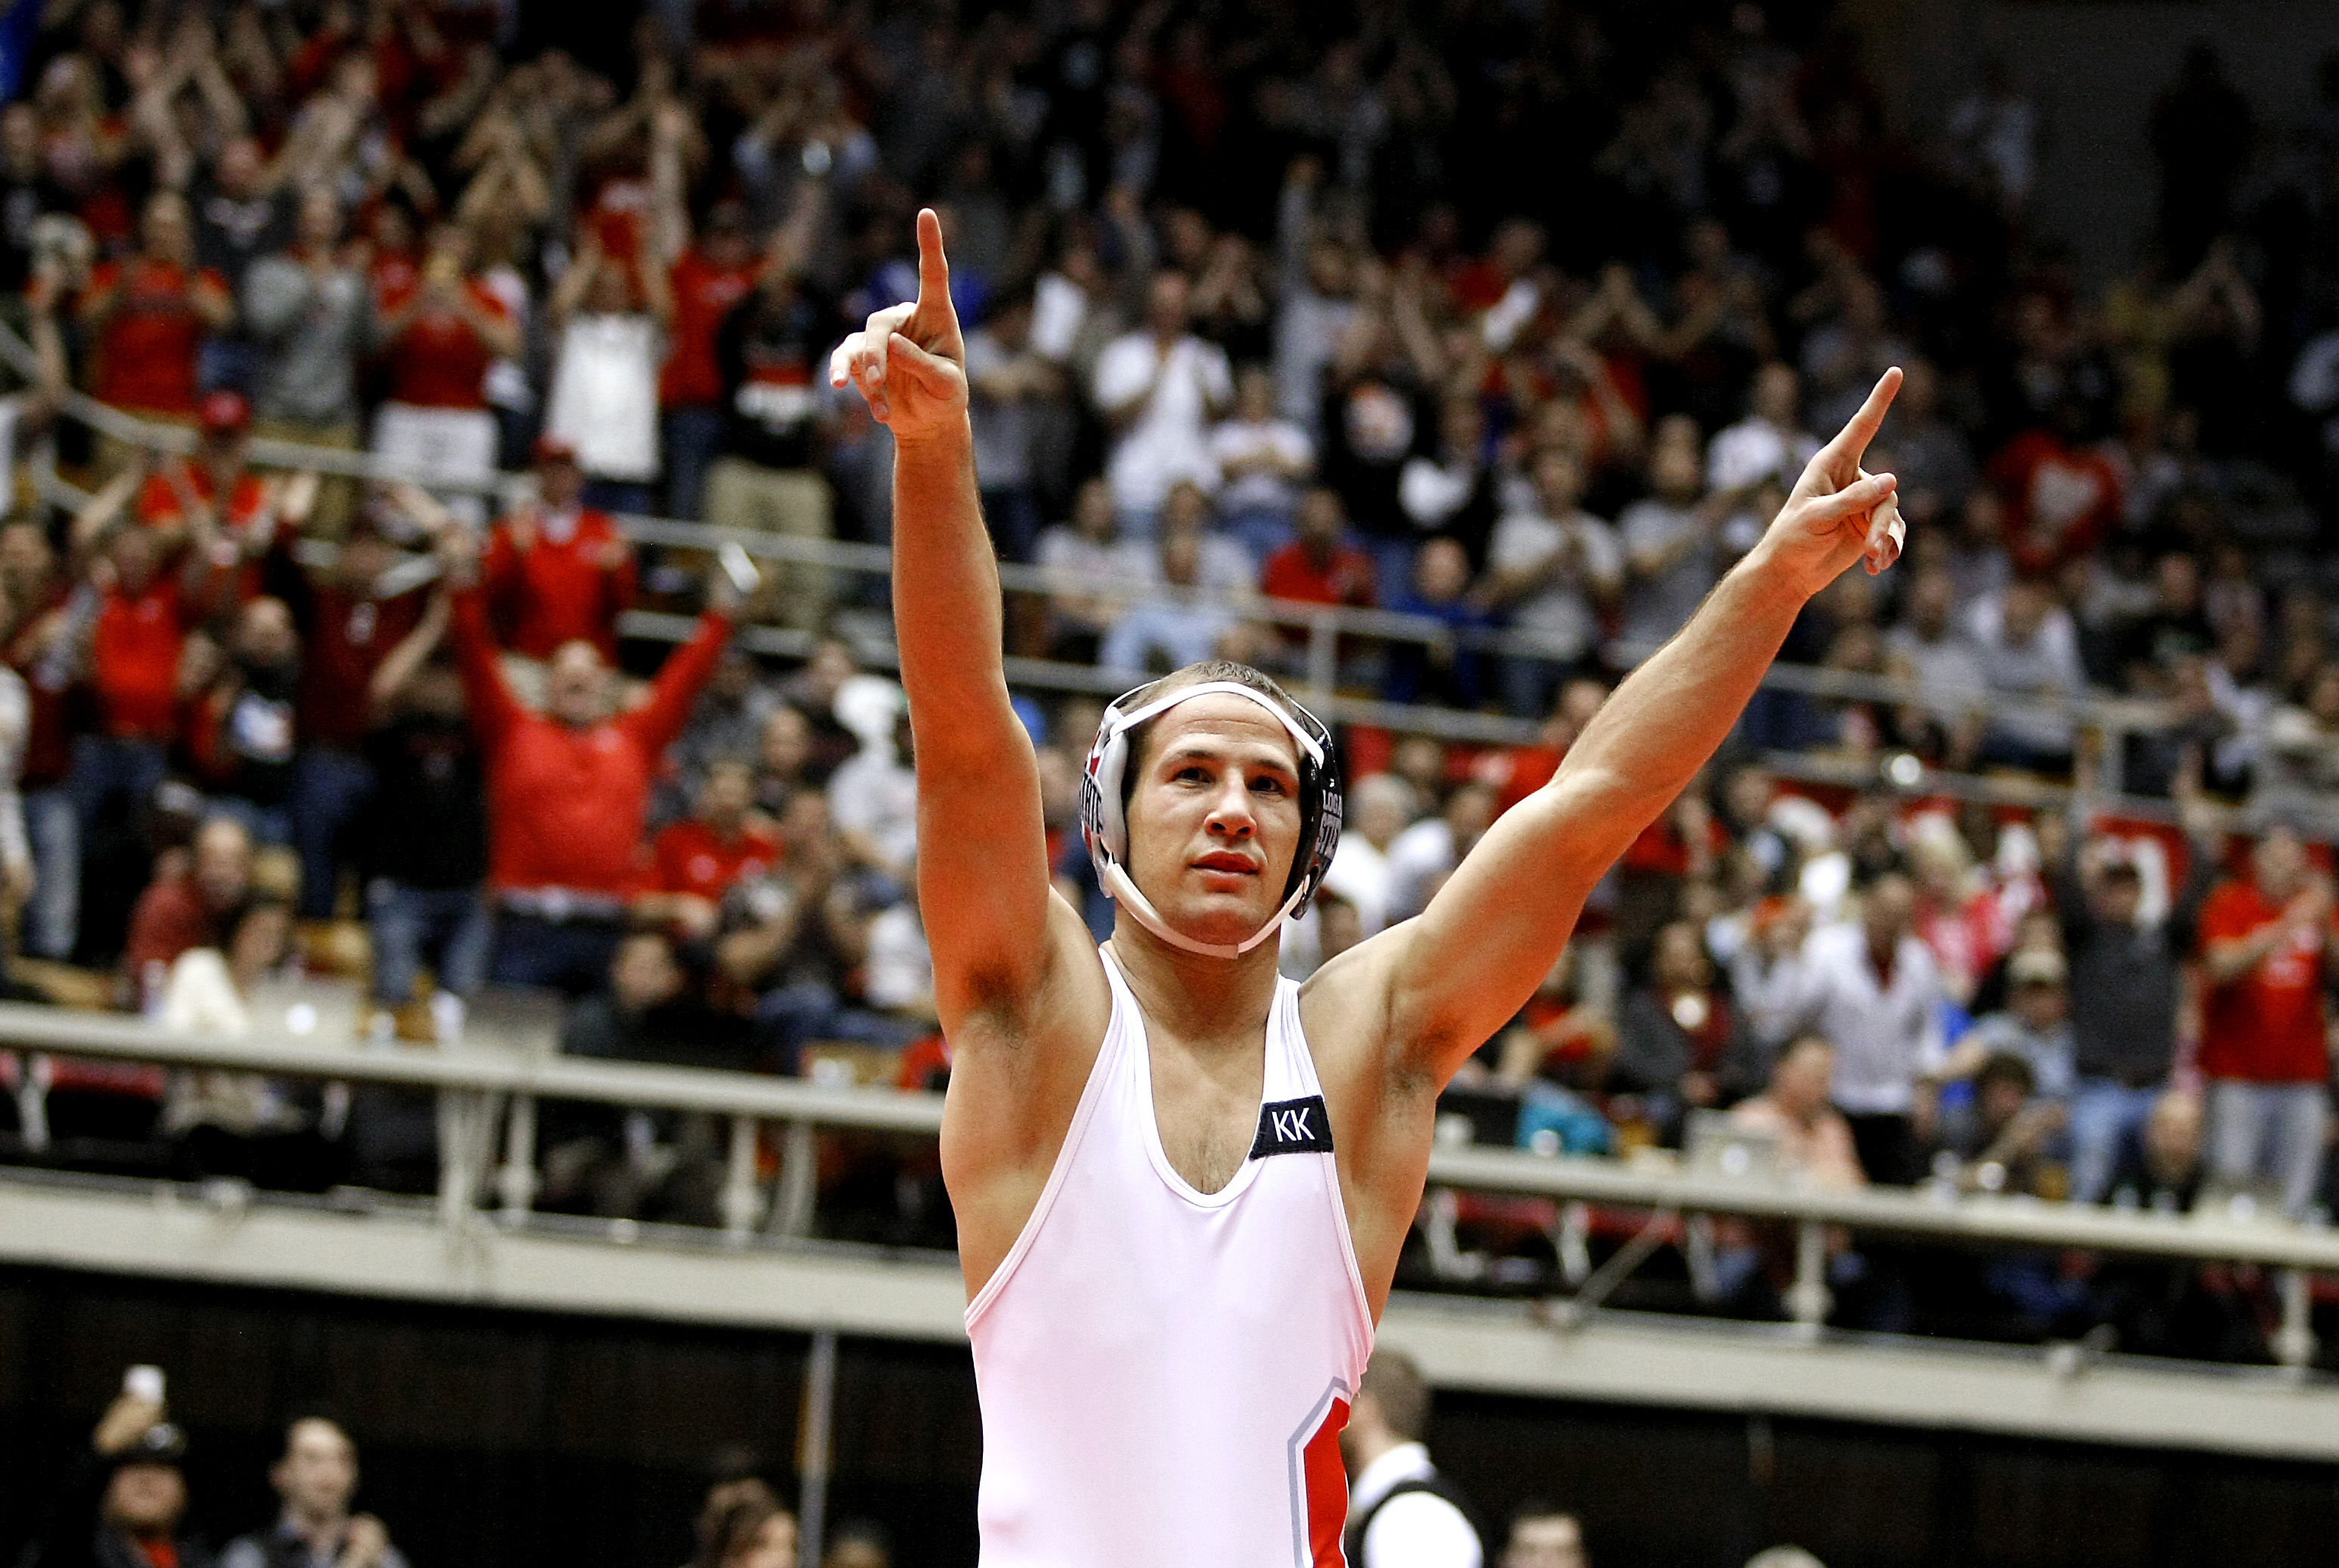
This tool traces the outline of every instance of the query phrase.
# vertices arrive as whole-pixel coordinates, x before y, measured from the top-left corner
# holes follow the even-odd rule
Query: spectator
[[[1231,613],[1209,600],[1188,597],[1203,588],[1204,536],[1191,528],[1163,528],[1157,545],[1158,578],[1150,594],[1124,606],[1100,646],[1097,662],[1102,667],[1131,680],[1212,658],[1239,623]]]
[[[1901,618],[1885,633],[1885,649],[1899,676],[1918,686],[1929,700],[1918,723],[1930,723],[1940,731],[1937,754],[1949,766],[1969,765],[1979,745],[1988,679],[1981,650],[1959,623],[1957,585],[1949,571],[1936,567],[1918,571],[1908,586]]]
[[[616,659],[617,617],[634,602],[637,577],[634,554],[612,518],[586,499],[587,480],[575,447],[549,434],[536,443],[538,495],[499,521],[490,538],[484,560],[482,593],[500,645],[524,658],[547,661],[564,645],[577,641],[590,646],[606,663]]]
[[[1390,853],[1398,836],[1412,822],[1417,808],[1417,797],[1411,784],[1394,774],[1375,774],[1358,781],[1349,791],[1343,837],[1323,884],[1355,908],[1363,937],[1376,934],[1389,923],[1389,902],[1393,889]]]
[[[124,1392],[108,1407],[94,1431],[88,1449],[76,1459],[68,1481],[54,1496],[45,1532],[26,1549],[23,1568],[120,1568],[125,1564],[174,1563],[180,1568],[211,1568],[214,1559],[201,1537],[185,1531],[189,1495],[183,1470],[187,1444],[180,1428],[165,1420],[163,1405],[137,1392]]]
[[[2068,954],[2077,1086],[2071,1108],[2072,1161],[2070,1194],[2075,1202],[2100,1202],[2110,1188],[2114,1169],[2163,1095],[2176,1066],[2185,963],[2195,947],[2196,922],[2218,871],[2219,843],[2197,833],[2187,847],[2188,868],[2184,881],[2157,918],[2146,919],[2142,873],[2134,856],[2106,839],[2075,849],[2052,865],[2054,902]]]
[[[1661,422],[1649,460],[1649,495],[1625,509],[1616,521],[1624,554],[1624,587],[1621,637],[1635,651],[1653,651],[1684,625],[1717,581],[1726,563],[1722,555],[1721,530],[1736,510],[1738,497],[1729,492],[1702,493],[1702,468],[1695,423],[1678,415]]]
[[[507,303],[475,273],[470,235],[457,223],[441,223],[433,230],[422,268],[415,280],[393,289],[379,301],[380,334],[389,395],[377,414],[372,448],[377,456],[452,488],[490,478],[496,468],[498,430],[485,395],[489,365],[520,351],[520,332]],[[486,507],[476,494],[461,493],[445,502],[459,518],[474,526],[485,520]]]
[[[330,567],[273,574],[288,596],[300,633],[300,676],[293,726],[297,740],[290,796],[292,833],[301,858],[303,917],[327,919],[336,908],[342,868],[353,861],[355,823],[376,787],[373,771],[364,754],[368,734],[375,720],[372,682],[393,651],[425,618],[425,594],[401,588],[392,573],[400,557],[384,531],[392,524],[379,506],[352,519]]]
[[[823,1556],[820,1568],[890,1568],[892,1560],[889,1538],[880,1527],[867,1521],[850,1521],[838,1527]]]
[[[2278,822],[2263,833],[2252,854],[2250,877],[2224,882],[2209,894],[2199,917],[2204,989],[2200,1067],[2208,1082],[2208,1161],[2211,1176],[2229,1185],[2265,1183],[2279,1188],[2285,1211],[2303,1217],[2316,1192],[2329,1115],[2325,1002],[2334,929],[2331,883],[2311,866],[2296,830]]]
[[[2121,476],[2109,458],[2086,442],[2092,413],[2077,396],[2066,396],[2053,406],[2051,423],[2024,431],[1989,461],[1986,476],[2003,501],[2004,544],[2008,557],[2018,572],[2049,576],[2068,558],[2087,553],[2108,538],[2118,525],[2121,509]]]
[[[158,877],[140,897],[133,912],[123,956],[123,974],[144,1010],[160,1004],[170,967],[191,948],[220,948],[228,933],[228,922],[243,902],[252,888],[252,843],[247,827],[234,815],[217,815],[205,819],[195,833],[186,871]]]
[[[1899,504],[1913,535],[1920,534],[1957,517],[1978,477],[1971,449],[1964,434],[1940,408],[1940,370],[1929,360],[1912,357],[1904,368],[1904,380],[1881,436],[1895,458]]]
[[[297,740],[296,701],[301,682],[300,643],[290,610],[281,598],[263,597],[249,600],[238,610],[222,658],[207,687],[194,697],[183,723],[183,745],[195,776],[212,796],[212,808],[236,817],[258,843],[289,844],[293,837],[291,807]]]
[[[1444,622],[1444,636],[1425,641],[1399,640],[1388,645],[1382,695],[1395,703],[1423,703],[1470,709],[1479,707],[1488,690],[1487,656],[1471,644],[1475,635],[1492,628],[1492,616],[1469,593],[1471,567],[1461,543],[1439,536],[1424,541],[1414,557],[1409,581],[1387,607],[1399,613]]]
[[[738,882],[763,874],[779,859],[779,846],[766,826],[750,814],[754,801],[752,772],[744,761],[725,757],[712,763],[699,789],[692,816],[664,827],[652,843],[653,880],[650,894],[636,903],[636,919],[667,922],[687,939],[703,939],[714,933],[723,899]]]
[[[742,203],[724,200],[712,207],[696,242],[673,263],[666,286],[672,302],[667,356],[659,379],[666,475],[666,515],[692,521],[702,518],[706,476],[720,445],[725,421],[724,378],[716,343],[724,321],[755,287],[758,267],[749,214]]]
[[[982,325],[965,337],[966,367],[982,511],[1001,558],[1015,563],[1032,561],[1041,529],[1038,464],[1042,414],[1039,406],[1061,397],[1063,380],[1059,368],[1035,348],[1032,340],[1034,309],[1031,290],[1021,287],[993,300]]]
[[[783,705],[775,692],[764,681],[760,666],[750,653],[735,644],[729,646],[669,754],[675,770],[664,783],[654,819],[666,821],[684,815],[712,765],[724,760],[739,761],[754,766],[761,748],[763,733],[771,715]]]
[[[360,1480],[355,1446],[347,1433],[332,1419],[312,1415],[296,1419],[287,1426],[283,1454],[270,1469],[270,1480],[284,1506],[272,1529],[235,1538],[220,1554],[220,1568],[406,1568],[406,1558],[390,1541],[382,1521],[370,1514],[351,1514],[350,1506]]]
[[[1973,605],[1968,626],[1980,654],[1983,677],[1998,707],[1984,739],[1981,760],[2035,772],[2068,774],[2072,757],[2071,724],[2059,705],[2084,693],[2085,682],[2071,618],[2054,601],[2047,584],[2021,577]]]
[[[1051,578],[1049,637],[1050,656],[1078,663],[1094,663],[1102,639],[1120,613],[1122,597],[1128,590],[1127,551],[1120,538],[1110,483],[1100,477],[1084,482],[1076,494],[1071,521],[1047,529],[1039,541],[1037,558]]]
[[[2199,1096],[2183,1090],[2165,1090],[2154,1099],[2137,1137],[2123,1144],[2107,1188],[2110,1202],[2116,1208],[2179,1215],[2190,1211],[2203,1179],[2204,1109]]]
[[[814,382],[815,361],[831,345],[833,311],[799,275],[799,267],[785,251],[775,251],[761,271],[755,288],[725,315],[716,335],[716,359],[722,380],[725,422],[706,483],[705,518],[718,527],[824,541],[834,535],[834,499],[821,468],[823,434],[822,404]],[[765,582],[786,624],[806,631],[820,625],[830,592],[826,572],[801,562],[772,562]]]
[[[803,1046],[815,1040],[850,1039],[900,1044],[899,1031],[853,1005],[852,979],[867,956],[871,900],[865,874],[846,861],[833,840],[826,802],[818,792],[806,790],[791,798],[778,824],[783,853],[769,873],[735,886],[724,912],[723,930],[714,949],[719,970],[732,984],[760,994],[757,1013],[760,1059],[772,1069],[791,1075],[798,1070]]]
[[[1762,946],[1747,952],[1738,988],[1759,1032],[1781,1041],[1812,1031],[1833,1043],[1832,1100],[1847,1119],[1867,1177],[1879,1184],[1909,1186],[1920,1176],[1920,1119],[1929,1115],[1929,1096],[1920,1086],[1939,1070],[1944,1053],[1939,1020],[1940,983],[1931,955],[1914,933],[1914,892],[1906,876],[1888,872],[1863,889],[1860,919],[1822,929],[1799,942],[1794,922],[1780,922]]]
[[[569,446],[587,480],[585,499],[597,508],[634,514],[650,510],[652,484],[660,472],[658,382],[672,302],[666,272],[658,264],[639,264],[602,251],[596,232],[588,230],[585,244],[548,301],[549,324],[558,340],[546,411],[545,439]]]
[[[1147,285],[1145,326],[1112,341],[1097,362],[1093,393],[1099,411],[1116,433],[1107,470],[1123,528],[1137,537],[1150,537],[1172,485],[1186,479],[1213,489],[1220,479],[1209,440],[1209,425],[1232,400],[1233,387],[1225,353],[1189,331],[1189,284],[1183,274],[1164,270]]]
[[[1824,1037],[1811,1033],[1793,1039],[1778,1053],[1765,1090],[1728,1111],[1730,1127],[1774,1140],[1779,1171],[1790,1180],[1823,1191],[1855,1191],[1870,1184],[1871,1174],[1859,1154],[1852,1121],[1830,1104],[1833,1083],[1841,1077],[1834,1049]],[[1742,1221],[1719,1223],[1712,1297],[1753,1317],[1781,1317],[1782,1283],[1791,1270],[1797,1248],[1791,1236]],[[1855,1283],[1866,1267],[1841,1231],[1827,1236],[1829,1283],[1840,1287]]]
[[[1484,569],[1498,512],[1495,469],[1488,456],[1485,413],[1476,396],[1458,394],[1448,397],[1442,405],[1435,455],[1421,453],[1407,459],[1398,478],[1398,501],[1416,529],[1454,540],[1464,552],[1470,572]]]
[[[84,616],[94,599],[85,590],[76,598],[57,567],[56,555],[40,521],[19,518],[0,527],[0,611],[6,618],[0,656],[24,683],[26,706],[19,783],[35,880],[21,937],[24,947],[42,958],[61,962],[73,952],[79,920],[80,838],[70,780],[74,740],[68,702],[74,677],[76,604]]]
[[[1377,600],[1373,560],[1344,537],[1344,516],[1337,493],[1318,486],[1308,490],[1298,506],[1297,537],[1266,561],[1259,581],[1259,592],[1269,599],[1345,607],[1371,607]],[[1305,627],[1285,627],[1287,645],[1305,644],[1308,635]]]
[[[1534,465],[1535,496],[1532,509],[1510,511],[1496,525],[1489,549],[1489,581],[1484,590],[1494,604],[1506,608],[1513,626],[1536,635],[1539,656],[1514,655],[1505,662],[1505,705],[1516,715],[1545,712],[1555,685],[1594,657],[1601,615],[1621,587],[1623,559],[1611,527],[1579,508],[1584,482],[1583,466],[1573,454],[1554,448],[1538,455]]]
[[[1759,1048],[1722,987],[1695,925],[1675,920],[1659,929],[1653,942],[1646,982],[1627,996],[1618,1020],[1617,1048],[1609,1066],[1608,1083],[1613,1091],[1638,1098],[1640,1111],[1664,1145],[1678,1146],[1691,1112],[1719,1109],[1754,1091],[1762,1077]]]
[[[366,742],[366,759],[376,781],[370,822],[371,875],[364,889],[364,903],[373,953],[373,996],[379,1005],[394,1009],[412,1001],[417,979],[427,963],[439,991],[468,999],[484,983],[491,952],[491,917],[479,888],[488,868],[485,764],[468,715],[461,676],[451,662],[436,657],[449,621],[449,606],[442,595],[374,674],[367,696],[373,725]]]
[[[1425,1445],[1431,1392],[1410,1362],[1399,1353],[1383,1347],[1369,1361],[1340,1437],[1343,1456],[1351,1474],[1348,1517],[1343,1543],[1345,1557],[1359,1568],[1478,1568],[1484,1550],[1471,1504],[1436,1468]]]
[[[343,220],[340,201],[329,188],[318,186],[302,192],[293,247],[258,259],[246,276],[242,293],[244,318],[258,353],[252,394],[260,436],[353,451],[360,446],[359,358],[371,347],[374,330],[373,302],[366,277],[341,246]],[[323,537],[338,538],[352,512],[351,486],[345,480],[327,480],[312,524]]]
[[[270,1188],[322,1191],[337,1178],[335,1153],[319,1131],[320,1097],[306,1085],[292,1086],[252,1073],[195,1070],[173,1074],[160,1128],[175,1144],[178,1172],[184,1179],[235,1178]],[[257,894],[223,919],[220,945],[191,948],[172,963],[155,1014],[158,1023],[173,1031],[235,1040],[251,1033],[255,988],[280,974],[291,952],[291,904],[281,898]]]
[[[664,749],[679,733],[730,632],[728,583],[717,576],[715,606],[702,617],[697,636],[668,658],[645,706],[615,713],[610,670],[593,643],[580,639],[559,644],[547,666],[545,711],[539,715],[520,705],[493,655],[479,590],[468,587],[456,596],[450,617],[452,643],[485,759],[490,820],[489,883],[498,904],[493,979],[584,991],[600,983],[642,879],[636,853],[642,841],[651,779]],[[459,581],[467,568],[467,536],[445,535]]]
[[[2011,955],[2007,965],[2009,991],[2007,1010],[1986,1016],[1957,1041],[1939,1074],[1949,1080],[1975,1075],[1992,1060],[2009,1058],[2021,1062],[2030,1080],[2024,1095],[2036,1094],[2061,1113],[2068,1109],[2076,1088],[2075,1050],[2066,960],[2051,948],[2019,950]]]
[[[1302,488],[1314,471],[1314,444],[1304,427],[1277,414],[1273,373],[1265,366],[1251,364],[1238,371],[1234,413],[1210,432],[1210,452],[1222,478],[1219,502],[1227,528],[1255,559],[1268,560],[1291,540],[1293,521]]]
[[[76,312],[80,326],[94,340],[96,370],[90,390],[102,403],[184,424],[197,410],[197,355],[204,332],[226,328],[234,316],[234,299],[226,279],[196,262],[189,211],[183,196],[164,189],[148,197],[140,222],[140,249],[128,261],[103,262],[93,271]],[[117,444],[104,468],[118,469],[130,454]]]
[[[1530,1502],[1514,1511],[1499,1568],[1589,1568],[1581,1526],[1574,1514],[1539,1502]]]
[[[1475,780],[1455,788],[1446,797],[1441,814],[1420,820],[1396,836],[1387,851],[1387,923],[1394,924],[1421,912],[1445,880],[1475,845],[1497,816],[1495,788]]]
[[[210,564],[241,567],[242,587],[252,589],[257,574],[252,565],[270,551],[282,510],[286,486],[265,479],[246,466],[251,422],[251,407],[238,392],[222,390],[204,395],[197,413],[197,446],[190,458],[164,460],[139,488],[136,509],[139,521],[161,531],[173,549],[200,528],[207,538],[215,534],[232,545],[231,557]]]
[[[763,1495],[745,1496],[716,1513],[694,1568],[799,1568],[798,1526],[793,1514],[776,1505],[766,1490]]]
[[[545,1177],[539,1200],[549,1209],[710,1227],[719,1222],[725,1159],[715,1119],[707,1115],[576,1107],[556,1113],[545,1135]],[[637,931],[626,933],[614,948],[606,985],[574,1001],[563,1024],[561,1051],[578,1058],[737,1070],[746,1065],[743,1030],[706,1010],[663,932]]]
[[[1707,488],[1718,491],[1751,490],[1766,480],[1791,487],[1820,444],[1802,426],[1800,414],[1801,383],[1792,367],[1773,361],[1762,367],[1754,378],[1747,418],[1716,434],[1706,450]]]
[[[2011,1195],[2052,1196],[2041,1188],[2050,1141],[2064,1123],[2064,1105],[2038,1092],[2038,1080],[2028,1057],[2012,1050],[1989,1050],[1973,1073],[1971,1103],[1943,1115],[1940,1141],[1943,1150],[1954,1159],[1957,1182],[1963,1190]],[[1994,1276],[2005,1259],[1995,1258],[1985,1270]]]

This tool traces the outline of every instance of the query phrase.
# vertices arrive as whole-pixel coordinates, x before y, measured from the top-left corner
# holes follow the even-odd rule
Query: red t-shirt
[[[391,650],[413,630],[422,616],[421,594],[409,594],[384,602],[355,597],[337,586],[319,586],[313,592],[310,616],[302,633],[303,660],[296,709],[297,733],[306,739],[355,750],[362,744],[369,726],[369,689],[375,672]]]
[[[89,288],[95,294],[118,287],[114,310],[102,330],[93,390],[99,401],[130,409],[182,415],[193,413],[196,402],[197,353],[206,328],[192,304],[197,288],[226,292],[229,285],[218,272],[206,269],[193,274],[174,263],[135,258],[128,262],[103,262],[93,272]]]
[[[693,818],[672,823],[656,836],[653,845],[653,877],[656,892],[691,894],[711,901],[719,901],[732,885],[745,878],[760,873],[781,859],[780,846],[768,833],[753,827],[745,828],[735,840],[726,843],[705,823]]]
[[[545,520],[538,519],[528,548],[517,547],[508,521],[494,530],[484,562],[483,588],[503,646],[529,658],[546,659],[564,643],[580,639],[593,643],[612,661],[616,652],[616,619],[635,600],[636,566],[613,520],[599,511],[580,509],[565,538],[556,539]]]
[[[719,268],[694,247],[670,268],[672,311],[669,325],[671,350],[661,374],[660,400],[666,407],[709,406],[722,402],[724,388],[716,347],[720,326],[726,315],[754,287],[756,269],[754,264]]]
[[[177,483],[171,473],[158,472],[148,478],[137,499],[137,516],[147,524],[159,527],[185,522],[185,508],[178,485],[183,484],[197,501],[207,507],[216,506],[216,481],[209,466],[183,460],[174,463]],[[242,470],[235,476],[223,522],[233,528],[244,528],[261,512],[266,493],[265,481],[256,474]]]
[[[2323,987],[2326,933],[2307,932],[2295,936],[2255,968],[2228,983],[2205,989],[2200,1065],[2206,1077],[2265,1082],[2322,1082],[2327,1071]],[[2221,884],[2207,899],[2199,919],[2198,936],[2204,952],[2214,942],[2245,937],[2281,918],[2282,911],[2249,882]]]
[[[2008,556],[2018,569],[2036,572],[2050,571],[2069,557],[2087,552],[2119,524],[2122,484],[2118,470],[2101,452],[2068,447],[2050,431],[2032,430],[2016,438],[1989,464],[1989,478],[2005,498],[2004,528]]]
[[[467,409],[485,409],[483,380],[494,357],[486,342],[461,313],[426,305],[390,345],[385,357],[390,400],[414,407]],[[477,280],[466,280],[463,286],[478,309],[497,318],[508,320],[508,312],[501,300]],[[389,297],[384,309],[393,314],[406,307],[417,285],[410,285]]]
[[[1361,551],[1347,545],[1337,546],[1329,558],[1320,565],[1296,541],[1276,551],[1266,563],[1260,578],[1260,590],[1267,597],[1333,606],[1368,606],[1375,602],[1375,574],[1373,561]]]
[[[92,648],[93,683],[99,694],[106,732],[114,736],[169,741],[176,731],[176,680],[189,618],[178,583],[159,575],[143,594],[133,597],[118,587],[105,594],[94,630]]]

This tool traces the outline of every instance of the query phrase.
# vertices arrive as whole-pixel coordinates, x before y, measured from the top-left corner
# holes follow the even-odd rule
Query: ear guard
[[[1320,722],[1295,703],[1288,707],[1258,689],[1232,681],[1210,681],[1179,687],[1156,701],[1130,707],[1146,686],[1123,695],[1106,709],[1081,779],[1081,830],[1101,884],[1146,929],[1172,946],[1208,957],[1239,957],[1274,935],[1287,920],[1303,910],[1328,869],[1338,842],[1343,813],[1341,782],[1329,733]],[[1127,873],[1128,834],[1123,783],[1131,762],[1130,731],[1188,699],[1218,693],[1253,701],[1276,717],[1293,738],[1300,757],[1301,833],[1283,901],[1276,913],[1247,940],[1235,946],[1200,942],[1170,928]]]

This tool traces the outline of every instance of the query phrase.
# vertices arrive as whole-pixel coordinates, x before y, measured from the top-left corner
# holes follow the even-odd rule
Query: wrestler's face
[[[1298,755],[1290,734],[1267,708],[1245,698],[1214,692],[1180,703],[1155,719],[1132,765],[1140,768],[1128,806],[1130,876],[1172,928],[1199,941],[1230,946],[1247,940],[1271,917],[1283,900],[1300,833]]]

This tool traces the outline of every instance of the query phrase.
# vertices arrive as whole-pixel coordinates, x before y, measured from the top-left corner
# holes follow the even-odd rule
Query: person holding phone
[[[56,1492],[48,1524],[20,1561],[20,1568],[212,1568],[214,1558],[202,1539],[183,1531],[189,1495],[183,1469],[187,1446],[182,1430],[166,1419],[163,1373],[156,1366],[140,1366],[126,1369],[123,1387],[94,1430],[90,1445]]]

